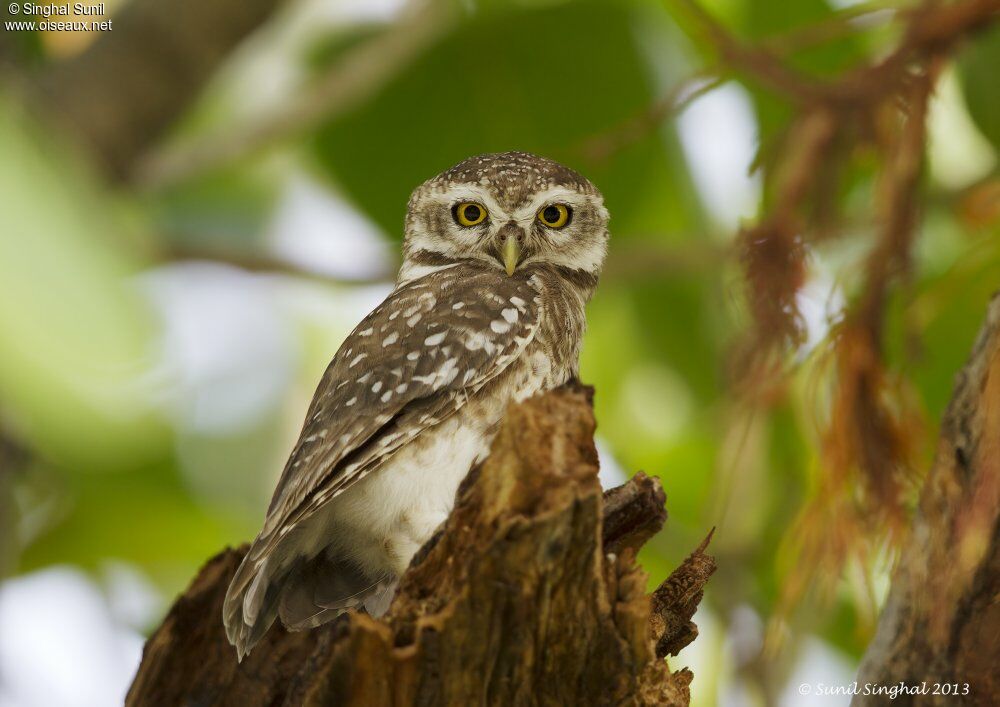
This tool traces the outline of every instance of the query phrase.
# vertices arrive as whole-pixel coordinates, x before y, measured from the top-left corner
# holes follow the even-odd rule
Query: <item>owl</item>
[[[328,366],[310,404],[303,427],[274,492],[262,528],[230,584],[222,611],[227,634],[242,660],[278,616],[289,630],[313,628],[354,607],[378,615],[387,609],[397,582],[412,558],[450,513],[460,481],[487,454],[508,404],[561,385],[577,375],[586,304],[595,290],[607,249],[608,214],[598,189],[578,173],[553,161],[520,151],[472,157],[417,187],[408,203],[401,268],[393,292],[351,332]]]

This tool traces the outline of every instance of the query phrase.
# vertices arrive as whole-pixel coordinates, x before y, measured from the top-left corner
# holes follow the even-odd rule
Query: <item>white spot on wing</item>
[[[492,355],[497,348],[493,341],[489,338],[485,332],[475,331],[469,333],[468,337],[465,342],[466,348],[471,351],[484,350],[488,355]],[[500,349],[504,347],[501,344]]]
[[[440,344],[444,340],[445,336],[445,332],[440,332],[427,337],[424,341],[424,344],[428,346],[434,346]]]
[[[458,358],[449,358],[437,372],[436,380],[433,387],[437,389],[444,385],[449,384],[457,377],[458,370],[456,365]]]
[[[394,332],[381,341],[383,346],[388,346],[393,344],[399,339],[398,333]]]
[[[491,330],[499,334],[506,333],[510,328],[510,324],[504,321],[498,320],[492,320],[490,326]]]
[[[518,316],[518,311],[514,308],[506,308],[501,311],[501,314],[505,320],[509,323],[513,323],[517,320]]]

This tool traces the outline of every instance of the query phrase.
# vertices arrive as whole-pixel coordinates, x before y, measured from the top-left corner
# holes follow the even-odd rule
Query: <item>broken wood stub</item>
[[[511,407],[488,457],[464,485],[450,518],[405,573],[388,615],[380,620],[353,612],[318,630],[291,634],[276,626],[241,665],[225,639],[221,621],[221,599],[242,552],[229,550],[209,562],[149,641],[126,704],[341,705],[569,704],[580,705],[630,704],[687,705],[690,671],[671,672],[661,655],[676,650],[697,635],[690,618],[714,564],[701,547],[650,597],[645,594],[646,576],[634,560],[636,549],[662,526],[666,516],[659,482],[640,474],[627,484],[603,495],[597,477],[597,455],[593,443],[594,422],[587,390],[572,385]]]
[[[676,656],[680,650],[692,642],[698,635],[697,627],[692,618],[703,597],[705,584],[716,569],[715,560],[705,552],[711,537],[711,532],[701,544],[652,594],[651,624],[656,642],[656,653],[659,658],[669,655]]]

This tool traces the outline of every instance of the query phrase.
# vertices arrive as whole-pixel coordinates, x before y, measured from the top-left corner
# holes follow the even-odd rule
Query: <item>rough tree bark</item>
[[[221,629],[221,606],[226,587],[244,551],[227,550],[208,562],[145,646],[142,663],[128,696],[126,705],[472,705],[520,705],[689,704],[690,670],[670,671],[664,658],[693,640],[698,632],[691,619],[715,563],[704,552],[708,539],[649,597],[645,593],[646,576],[634,560],[636,550],[660,529],[665,519],[664,494],[657,481],[640,474],[625,485],[601,495],[593,440],[594,422],[587,390],[571,386],[511,407],[488,459],[468,476],[449,519],[411,564],[387,617],[380,620],[353,611],[319,630],[289,634],[276,625],[241,665]]]
[[[903,550],[877,630],[859,671],[859,687],[869,683],[923,686],[931,693],[908,695],[907,705],[1000,704],[1000,672],[996,671],[1000,653],[1000,294],[991,303],[984,323],[967,365],[959,374],[951,402],[944,418],[935,461],[922,489],[918,509],[908,545]],[[851,704],[858,706],[885,704],[885,695],[857,695]],[[969,695],[959,696],[933,693],[935,684],[957,685],[961,694],[968,683]]]

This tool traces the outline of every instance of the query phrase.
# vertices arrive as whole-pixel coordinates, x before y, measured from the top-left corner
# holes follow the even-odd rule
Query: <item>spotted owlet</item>
[[[299,438],[279,480],[262,529],[232,580],[223,608],[227,634],[242,659],[278,616],[289,629],[313,628],[350,608],[363,606],[374,615],[386,610],[397,580],[416,552],[451,511],[459,484],[473,465],[485,456],[508,404],[560,385],[576,375],[585,320],[584,307],[596,287],[608,240],[608,216],[601,194],[587,179],[558,163],[518,151],[470,158],[417,188],[409,201],[401,267],[393,292],[353,330],[334,357],[317,388]]]

